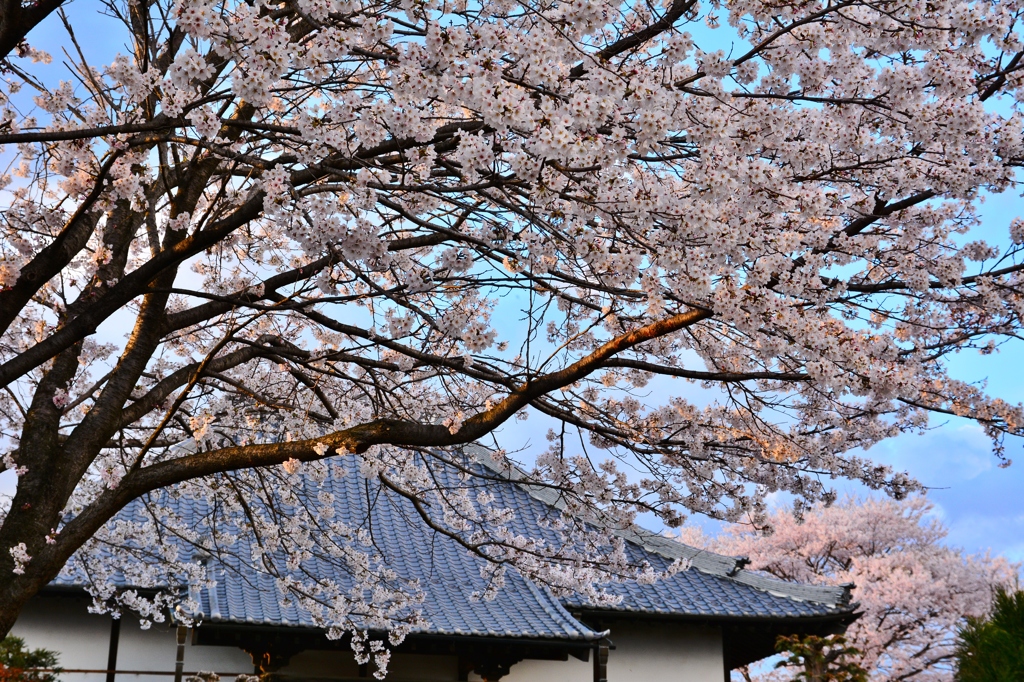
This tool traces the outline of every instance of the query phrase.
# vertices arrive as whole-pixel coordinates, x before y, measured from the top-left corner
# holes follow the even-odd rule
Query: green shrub
[[[1012,592],[1001,589],[995,593],[992,613],[989,618],[967,618],[966,624],[959,632],[956,679],[960,682],[1019,682],[1024,679],[1024,591],[1019,590]]]
[[[57,666],[58,658],[56,653],[43,649],[29,650],[25,648],[24,639],[12,636],[8,636],[0,641],[0,682],[57,682],[59,670]],[[36,669],[48,669],[54,672],[37,672]]]

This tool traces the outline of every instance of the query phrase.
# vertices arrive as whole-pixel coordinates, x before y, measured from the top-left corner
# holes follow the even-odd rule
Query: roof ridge
[[[834,607],[845,607],[851,603],[851,585],[811,585],[786,581],[744,569],[745,561],[706,550],[695,548],[633,524],[628,529],[610,528],[613,534],[646,550],[671,560],[683,559],[689,561],[691,566],[704,573],[743,584],[778,597],[783,597],[798,601],[807,601]],[[524,482],[527,477],[525,473],[510,461],[505,467],[495,461],[489,448],[477,443],[471,443],[463,448],[464,452],[492,471],[507,478],[540,502],[563,511],[565,506],[559,498],[559,494],[550,488]]]

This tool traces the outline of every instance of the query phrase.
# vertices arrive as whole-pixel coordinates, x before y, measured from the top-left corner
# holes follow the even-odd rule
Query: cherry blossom
[[[659,4],[530,0],[256,0],[93,0],[104,31],[77,32],[57,1],[0,0],[0,144],[7,169],[0,178],[0,470],[17,474],[17,492],[0,516],[0,634],[8,630],[25,602],[63,570],[88,574],[97,610],[134,609],[147,623],[194,611],[183,593],[125,589],[206,582],[204,558],[243,546],[288,598],[305,602],[334,636],[370,625],[401,640],[421,592],[380,565],[368,536],[332,518],[330,490],[314,489],[342,467],[422,505],[424,524],[484,557],[493,590],[514,570],[554,591],[606,598],[595,585],[614,579],[653,579],[648,566],[630,566],[614,531],[648,512],[674,528],[692,514],[762,523],[768,493],[786,491],[801,510],[835,498],[834,478],[852,479],[901,499],[919,487],[910,474],[879,465],[863,452],[886,437],[927,429],[933,415],[973,419],[991,439],[995,457],[1008,466],[1007,439],[1024,434],[1024,410],[948,369],[952,352],[994,352],[1021,333],[1024,228],[1016,220],[1005,236],[983,239],[977,232],[983,195],[1015,190],[1024,148],[1020,105],[1024,59],[1017,0],[795,2],[673,0]],[[559,547],[507,532],[508,510],[470,492],[480,475],[463,448],[478,441],[491,446],[495,465],[512,471],[506,430],[535,413],[555,423],[541,455],[521,463],[525,482],[560,491]],[[346,564],[366,598],[293,572],[314,551]],[[220,509],[204,529],[185,527],[167,499]],[[60,69],[26,39],[38,25],[70,56]],[[179,553],[157,540],[166,529],[196,551]],[[386,664],[388,647],[367,641],[359,653]],[[436,473],[454,467],[458,483],[439,491]],[[146,511],[118,517],[131,504]]]

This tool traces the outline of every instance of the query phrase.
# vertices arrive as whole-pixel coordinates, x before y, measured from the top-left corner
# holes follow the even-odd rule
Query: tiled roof
[[[484,591],[487,584],[480,571],[483,560],[420,523],[411,502],[377,486],[367,494],[366,480],[356,475],[354,461],[339,462],[321,486],[335,495],[336,516],[350,526],[372,528],[374,546],[389,567],[402,579],[420,581],[425,601],[419,606],[429,622],[428,628],[414,631],[435,634],[571,640],[594,640],[602,636],[573,618],[553,596],[516,573],[509,572],[504,586],[493,600],[477,599],[474,594]],[[207,621],[314,626],[311,616],[293,603],[282,611],[275,581],[263,572],[258,575],[236,560],[229,571],[219,570],[216,588],[202,591],[200,598]],[[315,558],[302,566],[316,577],[347,585],[350,576],[334,562]]]
[[[487,587],[481,573],[482,559],[424,524],[408,500],[357,474],[354,457],[334,457],[331,472],[320,487],[306,481],[313,495],[324,488],[334,494],[336,517],[351,527],[372,529],[374,543],[388,567],[403,580],[417,580],[425,596],[420,608],[429,625],[418,633],[590,641],[603,636],[573,618],[565,608],[590,610],[591,605],[579,597],[558,601],[547,591],[511,570],[493,601],[474,598]],[[736,560],[690,548],[652,533],[635,528],[617,532],[625,538],[630,558],[662,569],[677,558],[690,559],[691,568],[654,584],[618,583],[606,588],[623,599],[612,611],[685,617],[782,618],[840,615],[850,612],[848,593],[841,588],[795,585],[737,569]],[[315,627],[316,620],[293,601],[282,607],[277,582],[238,557],[249,557],[247,534],[242,534],[236,553],[210,566],[217,584],[195,593],[207,622]],[[517,484],[518,472],[498,469],[485,451],[468,449],[469,463],[488,475],[508,479],[483,483],[497,506],[516,510],[508,526],[515,534],[557,542],[558,536],[543,520],[557,514],[558,502],[555,492]],[[344,586],[352,583],[350,576],[335,561],[315,556],[302,564],[302,570]],[[176,515],[202,517],[205,512],[184,499],[160,501],[175,508]],[[441,466],[436,474],[442,485],[458,485],[458,471]],[[141,513],[141,503],[132,503],[119,516],[126,519]],[[57,582],[67,585],[82,584],[81,576],[63,575]]]
[[[634,561],[646,560],[656,569],[663,569],[678,558],[690,561],[691,569],[650,585],[631,583],[611,585],[608,590],[624,597],[614,610],[665,615],[771,618],[822,616],[849,612],[850,593],[848,588],[840,586],[820,586],[792,583],[742,569],[737,559],[694,548],[638,527],[613,531],[628,541],[627,550]],[[532,500],[509,500],[517,509],[524,510],[531,505],[560,508],[558,493],[549,488],[524,485],[510,486],[521,498],[524,493]],[[474,448],[475,459],[495,473],[514,481],[523,478],[519,470],[497,467],[483,448]],[[588,604],[578,597],[563,601],[572,608],[587,608]],[[529,515],[520,513],[520,523],[526,523]],[[545,533],[542,528],[531,528],[529,533]]]
[[[740,568],[737,559],[693,548],[641,528],[613,531],[627,540],[627,551],[633,561],[647,560],[656,570],[664,569],[675,559],[688,559],[692,568],[652,584],[620,583],[607,586],[609,591],[622,596],[622,601],[611,610],[662,615],[749,618],[780,618],[826,616],[850,612],[850,593],[846,587],[820,586],[791,583]],[[528,525],[530,517],[541,517],[545,508],[560,507],[557,492],[549,488],[521,485],[508,486],[508,504],[519,511],[516,522]],[[520,479],[522,475],[514,469],[499,468],[481,447],[474,452],[475,458],[492,471],[511,480]],[[570,608],[590,609],[586,601],[578,597],[562,600]],[[521,533],[532,536],[549,532],[533,523],[531,528],[519,529]],[[532,515],[525,511],[531,508],[535,510]]]

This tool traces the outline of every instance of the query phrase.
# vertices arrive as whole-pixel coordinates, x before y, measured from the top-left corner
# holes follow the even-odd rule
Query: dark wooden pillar
[[[106,682],[115,682],[121,620],[120,618],[112,618],[109,642],[107,665]]]
[[[182,682],[184,663],[185,646],[187,631],[187,627],[183,625],[178,625],[176,631],[176,638],[177,644],[175,668],[174,678],[174,682]]]
[[[593,678],[594,682],[608,682],[607,669],[608,660],[609,656],[610,642],[607,638],[603,638],[596,643],[595,649],[593,673]]]

